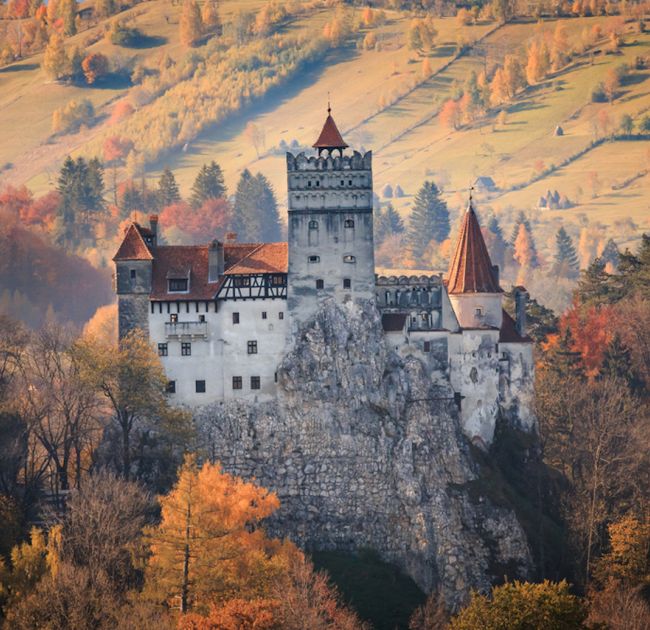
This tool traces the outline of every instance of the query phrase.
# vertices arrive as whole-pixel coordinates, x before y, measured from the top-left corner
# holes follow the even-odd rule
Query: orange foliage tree
[[[109,68],[108,59],[103,55],[99,53],[91,53],[82,60],[82,69],[87,83],[91,85],[101,78],[108,74]]]
[[[155,598],[180,608],[183,614],[191,608],[198,611],[207,611],[209,605],[238,597],[249,599],[267,597],[273,583],[288,573],[290,559],[300,553],[292,543],[268,538],[259,523],[280,508],[277,496],[263,488],[223,472],[219,464],[206,463],[200,468],[193,457],[189,455],[180,471],[178,481],[169,494],[161,498],[162,519],[159,526],[147,530],[151,548],[151,557],[146,570],[148,592]]]
[[[444,126],[455,129],[455,130],[459,128],[462,114],[459,103],[450,98],[443,105],[439,115],[441,124]]]
[[[232,213],[229,203],[224,199],[207,199],[199,209],[193,209],[188,203],[180,202],[164,208],[160,214],[160,222],[162,227],[167,230],[174,227],[179,229],[194,241],[204,241],[216,238],[223,239],[230,226]]]
[[[129,116],[134,112],[133,106],[126,100],[119,100],[114,106],[112,110],[111,115],[108,121],[108,124],[111,125],[115,124],[123,120]]]

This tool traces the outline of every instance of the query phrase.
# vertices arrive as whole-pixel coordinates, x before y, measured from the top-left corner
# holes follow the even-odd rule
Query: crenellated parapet
[[[348,170],[357,171],[369,171],[372,167],[372,151],[369,151],[362,155],[359,151],[355,151],[350,155],[335,155],[329,154],[325,151],[318,156],[307,156],[303,151],[295,156],[289,152],[286,155],[288,172],[305,171],[344,171]]]

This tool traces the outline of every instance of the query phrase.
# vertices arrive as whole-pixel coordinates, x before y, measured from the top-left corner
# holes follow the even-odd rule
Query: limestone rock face
[[[478,470],[460,426],[459,416],[447,375],[431,379],[420,360],[413,357],[401,358],[387,349],[377,310],[371,303],[337,305],[331,300],[301,328],[291,351],[286,355],[278,371],[279,392],[277,402],[254,405],[240,402],[222,403],[203,408],[196,415],[203,441],[211,457],[222,462],[227,471],[256,481],[278,493],[282,507],[268,524],[272,534],[287,536],[306,549],[375,549],[386,559],[399,565],[427,592],[440,585],[449,603],[462,602],[472,588],[486,589],[507,564],[510,577],[526,577],[532,564],[526,537],[513,512],[481,498],[470,499],[467,484],[476,479]]]

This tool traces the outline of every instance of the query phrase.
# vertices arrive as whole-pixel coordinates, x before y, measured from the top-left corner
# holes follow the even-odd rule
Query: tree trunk
[[[125,417],[125,414],[121,414],[122,442],[122,471],[124,479],[128,481],[130,478],[130,467],[131,463],[130,452],[130,431],[128,417]]]
[[[181,598],[181,605],[180,609],[183,614],[187,612],[188,598],[189,572],[190,548],[190,530],[191,508],[191,502],[188,500],[186,519],[185,541],[182,585]]]

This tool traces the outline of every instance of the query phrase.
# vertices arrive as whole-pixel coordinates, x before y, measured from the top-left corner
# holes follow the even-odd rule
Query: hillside
[[[437,32],[431,50],[412,51],[409,44],[412,13],[387,9],[384,20],[364,26],[360,9],[348,9],[345,19],[354,26],[336,41],[323,35],[342,10],[322,2],[294,3],[290,13],[273,25],[269,37],[242,43],[235,49],[221,49],[218,37],[190,50],[179,41],[179,5],[171,0],[153,0],[96,23],[66,41],[66,48],[74,46],[106,55],[120,70],[95,87],[49,81],[41,68],[42,53],[0,69],[0,124],[6,131],[0,151],[0,184],[27,185],[38,195],[54,187],[57,172],[65,155],[101,156],[103,140],[114,135],[133,142],[133,160],[119,168],[118,178],[136,175],[145,161],[145,176],[152,184],[165,166],[173,169],[183,195],[188,195],[199,166],[214,159],[223,167],[228,192],[233,193],[242,168],[260,171],[272,182],[281,207],[286,204],[284,146],[310,147],[318,131],[329,95],[338,125],[351,145],[373,150],[375,190],[379,196],[387,184],[405,191],[401,198],[389,199],[405,219],[424,179],[433,179],[442,188],[452,211],[452,223],[466,202],[468,189],[478,176],[492,176],[498,189],[487,194],[477,193],[481,210],[497,214],[507,234],[517,212],[526,211],[536,227],[537,246],[543,261],[552,258],[556,228],[564,224],[576,243],[586,225],[625,247],[634,244],[648,224],[650,143],[644,134],[622,138],[619,129],[623,115],[630,115],[637,135],[650,108],[648,75],[650,34],[637,29],[638,23],[618,16],[546,18],[537,23],[524,17],[502,25],[491,19],[464,26],[455,18],[431,18]],[[471,73],[493,75],[509,53],[523,58],[533,38],[553,42],[561,28],[570,51],[567,62],[485,113],[452,128],[441,121],[440,110],[449,98],[457,99]],[[75,133],[52,134],[52,113],[71,100],[88,98],[94,105],[95,119]],[[116,18],[141,31],[147,42],[137,47],[115,46],[102,34]],[[590,102],[593,88],[624,63],[631,69],[610,103]],[[259,11],[264,1],[224,1],[219,4],[224,29],[244,10]],[[550,190],[568,198],[571,207],[563,210],[537,209],[538,199]],[[110,118],[116,102],[126,99],[136,110],[124,121]],[[359,44],[370,33],[378,43],[369,50]],[[131,84],[128,73],[139,67],[144,77]],[[274,46],[287,47],[291,59],[274,54]],[[610,34],[615,33],[620,45],[611,51]],[[256,147],[251,139],[251,124],[257,132]],[[597,33],[587,44],[585,33]],[[172,65],[175,74],[160,69]],[[564,135],[553,134],[560,125]]]

